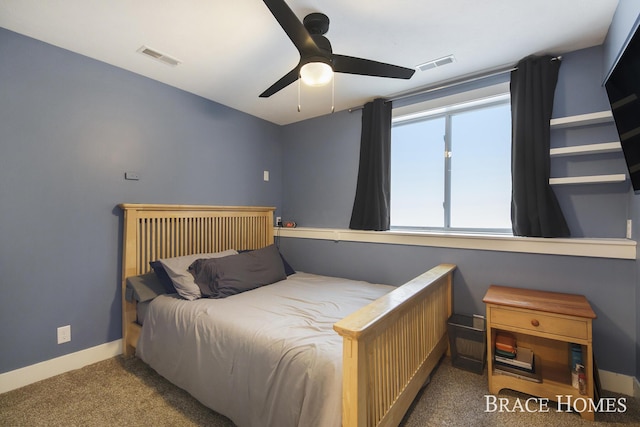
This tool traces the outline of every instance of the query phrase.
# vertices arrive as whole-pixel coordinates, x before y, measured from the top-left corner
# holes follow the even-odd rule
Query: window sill
[[[499,235],[456,234],[449,233],[392,231],[379,232],[344,229],[315,228],[299,227],[301,228],[276,228],[274,232],[279,237],[343,241],[405,245],[495,251],[523,253],[558,255],[636,260],[636,241],[625,239],[601,238],[534,238]]]

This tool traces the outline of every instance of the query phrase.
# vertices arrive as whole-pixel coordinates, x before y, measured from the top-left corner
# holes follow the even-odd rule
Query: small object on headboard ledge
[[[283,227],[288,228],[295,228],[297,226],[296,222],[292,221],[284,221],[283,223]]]

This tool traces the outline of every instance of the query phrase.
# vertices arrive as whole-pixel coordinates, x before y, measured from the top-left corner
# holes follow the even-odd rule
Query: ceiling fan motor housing
[[[327,33],[329,26],[329,19],[325,14],[319,13],[311,13],[306,16],[303,21],[303,24],[309,33],[310,36],[322,53],[326,53],[326,60],[318,60],[318,56],[303,58],[303,63],[314,62],[325,62],[332,66],[331,53],[332,55],[332,47],[330,42],[323,34]]]
[[[305,28],[306,28],[310,35],[322,35],[328,32],[330,22],[328,16],[322,13],[315,12],[307,15],[303,20],[303,24]]]

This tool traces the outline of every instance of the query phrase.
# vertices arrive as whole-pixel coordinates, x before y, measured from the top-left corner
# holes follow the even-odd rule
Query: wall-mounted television
[[[632,184],[635,193],[640,193],[640,29],[636,29],[626,48],[605,84],[615,123],[619,136]]]

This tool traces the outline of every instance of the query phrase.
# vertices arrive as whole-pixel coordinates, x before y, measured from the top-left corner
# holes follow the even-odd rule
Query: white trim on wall
[[[117,356],[122,354],[122,339],[107,343],[52,359],[22,368],[0,374],[0,393],[4,393],[48,378]]]
[[[485,235],[413,232],[385,231],[366,231],[343,229],[315,228],[300,227],[302,228],[277,228],[274,232],[276,236],[296,238],[375,243],[380,243],[434,247],[527,253],[622,259],[636,260],[636,241],[627,239],[581,238],[540,238],[518,237],[502,235]]]
[[[0,394],[73,370],[114,357],[122,354],[122,339],[111,342],[42,362],[12,371],[0,374]],[[640,385],[635,377],[602,370],[599,373],[602,389],[630,396],[640,397],[638,392]]]
[[[602,370],[598,370],[601,386],[602,389],[630,396],[640,397],[640,394],[637,394],[636,388],[638,381],[635,377]]]

